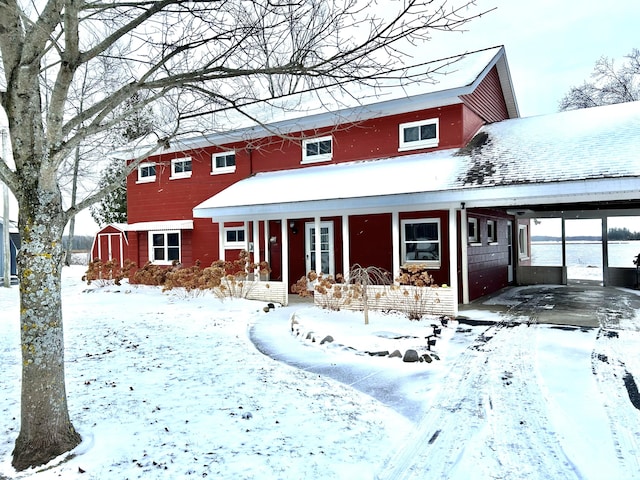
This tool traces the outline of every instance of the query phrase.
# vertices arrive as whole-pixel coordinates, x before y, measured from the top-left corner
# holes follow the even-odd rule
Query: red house
[[[533,143],[529,151],[506,150],[500,146],[545,141],[537,136],[523,134],[504,48],[496,47],[424,65],[434,72],[436,83],[383,84],[374,96],[355,90],[313,92],[325,105],[313,111],[298,97],[290,99],[297,108],[269,110],[268,104],[255,107],[265,124],[255,125],[231,111],[214,112],[213,120],[237,127],[203,137],[180,139],[163,152],[145,160],[127,180],[129,258],[137,263],[171,264],[175,260],[188,267],[199,259],[205,266],[220,258],[234,260],[241,249],[250,250],[255,261],[268,261],[272,269],[269,280],[271,299],[287,303],[288,288],[311,269],[329,274],[347,273],[353,264],[380,266],[396,275],[404,264],[426,264],[436,283],[452,287],[454,307],[524,278],[533,283],[537,274],[557,278],[556,271],[528,272],[530,245],[528,226],[536,211],[554,212],[552,205],[564,204],[558,211],[600,211],[606,204],[636,197],[640,171],[631,172],[634,183],[616,197],[604,183],[592,188],[584,185],[585,175],[609,175],[594,165],[594,171],[567,173],[566,164],[543,157],[532,169],[527,161],[563,144],[561,138],[543,151]],[[537,175],[547,161],[549,177]]]

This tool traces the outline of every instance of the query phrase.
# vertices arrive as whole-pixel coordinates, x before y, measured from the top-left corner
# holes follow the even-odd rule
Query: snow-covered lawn
[[[452,321],[439,335],[428,362],[406,363],[400,358],[369,356],[368,352],[414,349],[427,354],[425,336],[432,333],[436,318],[414,323],[398,315],[372,314],[368,327],[357,312],[328,312],[300,304],[263,312],[264,303],[239,300],[220,301],[212,296],[185,298],[149,287],[88,288],[80,282],[82,266],[64,269],[67,391],[72,420],[85,439],[70,458],[59,459],[45,468],[17,473],[10,467],[10,455],[19,427],[19,369],[18,288],[0,289],[0,363],[3,367],[0,397],[0,479],[139,479],[226,478],[240,479],[507,478],[640,478],[640,415],[628,396],[630,378],[640,379],[638,316],[625,319],[618,330],[559,329],[548,325],[474,327]],[[319,343],[329,334],[334,342]],[[294,333],[290,317],[295,313]]]

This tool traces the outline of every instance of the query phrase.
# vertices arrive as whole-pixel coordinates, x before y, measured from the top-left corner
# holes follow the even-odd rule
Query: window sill
[[[475,242],[470,242],[469,241],[468,246],[474,247],[478,247],[483,245],[482,244],[481,242],[477,242],[473,241]]]
[[[495,246],[495,245],[499,245],[499,242],[495,241],[492,241],[488,242],[488,245]]]
[[[235,173],[236,169],[235,167],[226,167],[224,168],[218,168],[210,172],[211,175],[219,175],[226,174]]]
[[[183,175],[176,175],[169,177],[169,180],[183,179],[187,178],[191,178],[192,175],[190,174],[186,175],[187,174]]]
[[[413,265],[423,265],[427,268],[429,269],[430,268],[437,269],[441,268],[441,262],[437,261],[417,260],[405,260],[404,264]]]
[[[153,183],[156,181],[156,177],[154,176],[155,177],[151,177],[143,179],[138,179],[136,182],[136,184]]]
[[[402,152],[422,149],[439,147],[438,146],[439,142],[431,142],[427,143],[423,143],[412,145],[401,145],[398,149],[399,152]]]
[[[312,164],[326,162],[330,162],[332,159],[332,157],[318,157],[320,158],[304,159],[301,160],[301,164]]]

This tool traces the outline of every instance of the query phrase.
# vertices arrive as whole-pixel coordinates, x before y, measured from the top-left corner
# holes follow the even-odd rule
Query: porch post
[[[224,224],[225,223],[222,222],[218,223],[219,231],[219,259],[224,261],[226,260],[225,253],[225,239]]]
[[[460,235],[460,242],[458,242],[457,221],[456,223],[457,212],[456,208],[449,208],[449,247],[450,257],[449,261],[450,265],[450,287],[453,291],[453,310],[454,316],[457,316],[459,300],[458,295],[458,279],[457,272],[458,268],[457,261],[457,248],[458,244],[467,246],[464,236]],[[461,225],[461,230],[464,231],[464,221]],[[463,276],[463,297],[464,295],[464,278]],[[467,290],[467,303],[468,301],[468,288]],[[461,217],[467,217],[464,213]],[[466,247],[462,247],[464,252],[465,248]]]
[[[315,239],[315,251],[314,249],[315,257],[315,261],[313,267],[314,271],[318,274],[320,274],[322,270],[321,247],[321,218],[317,216],[314,219],[314,223],[315,231],[314,235]]]
[[[282,280],[284,284],[284,306],[288,305],[289,287],[289,258],[288,235],[288,222],[286,218],[282,218],[280,224],[281,222],[281,249],[282,249],[281,253],[282,273],[281,271]]]
[[[564,215],[561,219],[561,228],[562,250],[562,284],[567,286],[568,282],[568,278],[566,248],[566,231],[565,220]]]
[[[461,271],[462,293],[462,304],[469,304],[469,286],[468,263],[468,227],[467,210],[464,208],[461,209],[460,243],[461,255]]]
[[[256,220],[252,220],[252,228],[253,256],[253,260],[257,265],[261,261],[260,257],[259,240],[259,222]]]
[[[265,262],[269,263],[270,261],[270,245],[269,238],[270,240],[269,224],[269,220],[264,220],[264,241],[265,247],[264,258]]]
[[[608,247],[608,226],[607,217],[605,216],[601,219],[602,233],[602,244],[603,274],[603,286],[608,286],[609,282]]]
[[[342,247],[343,269],[343,274],[346,279],[349,274],[350,270],[350,252],[349,248],[350,242],[349,219],[349,215],[344,215],[341,217],[342,223]]]
[[[401,261],[400,256],[401,256],[400,251],[400,236],[399,211],[392,211],[392,223],[391,227],[392,241],[392,269],[393,267],[392,276],[393,279],[397,278],[400,274]]]

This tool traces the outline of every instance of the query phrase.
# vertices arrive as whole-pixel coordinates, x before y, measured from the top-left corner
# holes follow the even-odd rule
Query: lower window
[[[440,219],[418,219],[416,220],[406,220],[402,221],[402,257],[404,263],[421,263],[431,267],[440,267],[441,259]]]
[[[180,262],[180,231],[152,232],[149,232],[149,258],[151,263],[163,265],[170,265],[175,261]]]

